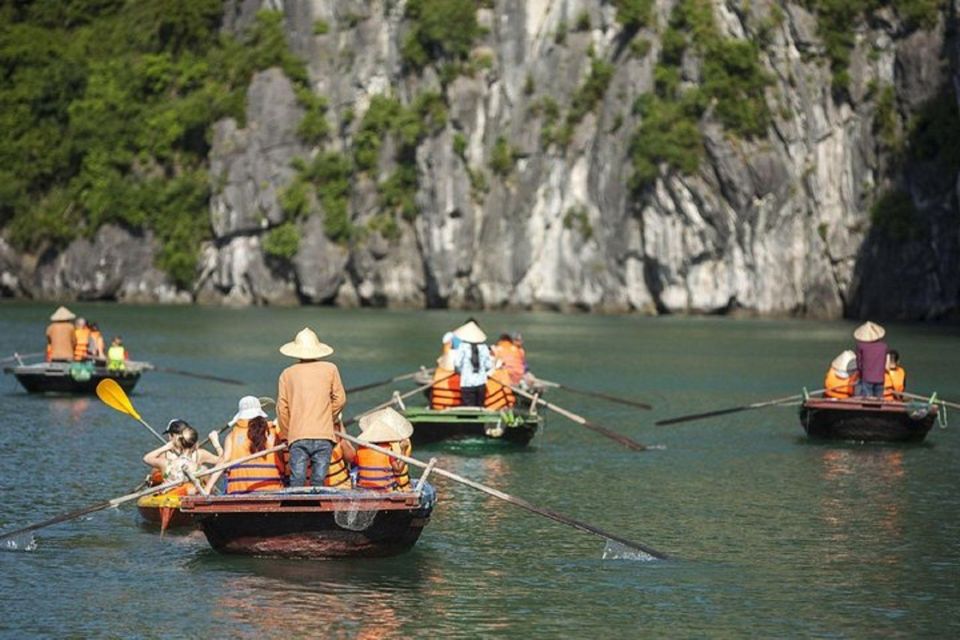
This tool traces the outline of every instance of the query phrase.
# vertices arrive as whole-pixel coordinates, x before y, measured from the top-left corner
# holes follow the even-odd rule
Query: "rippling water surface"
[[[43,530],[16,543],[33,551],[0,551],[0,635],[11,637],[394,637],[403,635],[456,637],[689,636],[956,637],[960,634],[960,424],[933,431],[919,447],[806,443],[794,407],[748,412],[663,428],[651,425],[658,418],[737,405],[819,387],[827,362],[846,345],[852,324],[789,321],[485,314],[479,318],[490,332],[523,330],[532,366],[544,378],[648,401],[656,408],[650,413],[555,391],[550,400],[659,449],[638,455],[554,415],[528,450],[492,450],[475,446],[421,448],[416,455],[438,457],[442,467],[672,554],[670,561],[642,561],[593,537],[523,511],[460,485],[439,481],[440,504],[414,551],[396,558],[316,562],[225,557],[211,551],[200,532],[160,535],[140,523],[132,504]],[[464,319],[457,313],[76,305],[110,334],[121,333],[134,356],[162,366],[242,379],[244,388],[153,372],[145,375],[132,400],[144,418],[158,428],[178,415],[207,430],[224,423],[243,393],[275,396],[275,379],[287,362],[275,349],[307,324],[333,345],[347,387],[431,365],[440,335]],[[145,474],[139,457],[154,444],[146,429],[92,399],[27,396],[9,375],[0,380],[3,454],[0,458],[1,528],[6,530],[131,491]],[[903,353],[910,388],[960,400],[957,328],[890,325],[888,342]],[[40,350],[49,305],[0,304],[0,354]],[[348,415],[388,398],[391,386],[350,396]]]

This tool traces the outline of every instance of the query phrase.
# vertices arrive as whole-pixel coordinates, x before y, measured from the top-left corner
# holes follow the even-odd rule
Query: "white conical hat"
[[[476,344],[485,343],[487,339],[486,335],[475,321],[471,320],[466,323],[454,331],[454,335],[464,342]]]
[[[839,378],[847,378],[857,370],[856,354],[850,350],[845,350],[838,355],[831,363],[831,367]]]
[[[294,358],[303,359],[319,359],[330,355],[334,352],[333,348],[319,340],[315,332],[308,328],[305,328],[298,333],[293,341],[285,344],[280,348],[280,352],[284,355]]]
[[[364,416],[360,418],[359,423],[361,433],[358,439],[367,442],[392,442],[407,439],[413,434],[413,426],[405,417],[395,410],[389,407]]]
[[[870,321],[867,321],[856,329],[853,334],[853,337],[857,340],[863,342],[872,342],[877,341],[883,338],[885,334],[885,329],[881,326]]]
[[[54,322],[65,321],[71,321],[76,318],[75,314],[68,309],[64,306],[60,306],[52,315],[49,319]]]

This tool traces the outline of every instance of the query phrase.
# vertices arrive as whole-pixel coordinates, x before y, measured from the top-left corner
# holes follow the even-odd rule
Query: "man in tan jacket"
[[[73,321],[76,316],[65,307],[60,306],[50,318],[51,323],[46,330],[46,335],[48,347],[48,359],[52,361],[73,361],[76,343],[76,339]]]
[[[312,468],[312,486],[322,486],[326,476],[332,450],[335,443],[335,424],[346,403],[346,396],[337,366],[332,363],[319,360],[333,353],[333,349],[320,341],[312,330],[305,328],[293,340],[280,347],[280,353],[299,360],[280,374],[276,407],[281,438],[287,440],[290,446],[290,487],[306,487],[306,471],[308,459]]]

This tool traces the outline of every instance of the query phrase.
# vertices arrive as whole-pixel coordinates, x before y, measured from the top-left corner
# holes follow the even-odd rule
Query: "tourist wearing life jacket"
[[[462,341],[455,352],[454,368],[460,375],[460,383],[462,402],[463,406],[483,407],[486,390],[487,377],[493,368],[493,359],[486,344],[486,335],[480,328],[475,321],[471,320],[455,331],[454,335]]]
[[[88,358],[102,361],[106,359],[105,341],[101,332],[96,322],[90,321],[88,325],[90,332],[88,342]]]
[[[183,420],[182,423],[180,432],[174,436],[165,444],[144,455],[143,460],[146,464],[160,471],[163,483],[174,482],[182,482],[180,494],[195,493],[195,488],[189,479],[188,474],[197,474],[203,465],[216,465],[220,456],[198,447],[198,432]],[[220,450],[215,431],[210,434],[211,441],[216,449]]]
[[[73,357],[74,361],[83,361],[88,359],[89,343],[91,332],[84,318],[78,317],[75,321],[75,326],[74,330],[75,338],[75,343]]]
[[[526,359],[525,352],[522,346],[522,338],[519,333],[512,336],[505,333],[500,336],[497,342],[491,349],[494,356],[502,362],[504,367],[508,372],[511,384],[519,384],[523,379],[528,370]],[[516,340],[520,340],[519,344]]]
[[[281,353],[298,361],[282,372],[278,381],[277,413],[281,439],[290,442],[290,487],[306,486],[308,461],[312,469],[311,485],[322,486],[326,477],[332,451],[337,439],[335,435],[335,421],[347,402],[337,365],[320,360],[333,353],[333,348],[321,342],[312,330],[305,328],[296,335],[294,340],[283,345],[280,349]]]
[[[868,321],[857,328],[853,335],[856,341],[856,354],[860,379],[856,387],[856,396],[879,398],[883,396],[884,380],[884,374],[886,367],[887,344],[882,340],[885,334],[885,329],[879,325]]]
[[[462,399],[460,381],[460,376],[454,369],[454,354],[451,350],[437,359],[437,365],[434,372],[430,395],[432,409],[441,410],[462,405]]]
[[[108,371],[124,371],[127,357],[127,353],[120,336],[115,336],[112,341],[110,346],[106,354]]]
[[[360,445],[356,452],[357,488],[379,491],[409,491],[411,487],[408,467],[406,463],[387,454]],[[413,450],[410,441],[413,431],[412,424],[392,408],[386,408],[360,418],[361,433],[358,439],[409,457]]]
[[[824,384],[824,396],[832,398],[849,398],[853,396],[855,391],[855,385],[859,377],[857,370],[856,354],[850,350],[845,350],[834,359],[826,374]]]
[[[74,357],[76,338],[73,321],[76,317],[67,307],[60,306],[50,317],[51,324],[46,328],[47,350],[47,361],[72,361]]]
[[[356,452],[352,444],[345,440],[341,440],[333,447],[327,472],[324,482],[324,486],[340,489],[352,489],[352,482],[350,471],[351,464],[356,460]]]
[[[898,351],[894,350],[889,350],[887,354],[884,388],[884,400],[902,400],[902,394],[905,390],[906,372],[900,365],[900,356]]]
[[[223,452],[217,464],[229,463],[276,446],[278,439],[274,425],[269,422],[258,398],[251,396],[246,396],[240,399],[237,412],[228,424],[234,428],[224,442]],[[227,476],[225,494],[242,494],[260,491],[274,491],[283,489],[283,464],[275,451],[231,467],[225,472]],[[220,475],[216,473],[208,478],[206,488],[208,492],[214,487]]]

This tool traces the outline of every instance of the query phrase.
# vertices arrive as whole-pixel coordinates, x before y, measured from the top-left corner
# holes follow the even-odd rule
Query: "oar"
[[[931,401],[931,397],[924,396],[903,391],[899,394],[914,399],[930,402]],[[953,408],[960,409],[960,404],[940,399],[941,398],[933,398],[933,403],[940,404]]]
[[[101,381],[96,388],[96,394],[103,402],[112,408],[120,412],[131,416],[151,432],[161,442],[166,443],[167,439],[162,436],[157,432],[146,422],[142,418],[133,406],[126,394],[120,385],[112,379],[108,378]]]
[[[654,422],[656,426],[663,426],[710,417],[724,415],[761,408],[779,405],[784,403],[793,402],[804,398],[804,394],[794,394],[794,395],[767,401],[758,402],[741,406],[728,408],[695,414],[686,415],[673,418],[665,419]],[[820,389],[809,393],[813,394],[825,391],[825,389]]]
[[[590,397],[594,397],[629,406],[635,407],[640,409],[649,410],[654,408],[649,404],[600,392],[574,388],[564,384],[547,380],[540,378],[536,378],[536,381],[545,385],[545,386],[558,388],[572,393]]]
[[[115,498],[60,515],[7,533],[0,534],[0,541],[63,522],[75,519],[91,513],[119,505],[139,498],[168,490],[184,484],[189,481],[173,481]],[[287,448],[286,443],[249,455],[195,474],[196,478],[204,477],[263,456]]]
[[[351,393],[358,392],[386,385],[395,382],[414,378],[422,373],[433,374],[434,369],[428,369],[420,370],[406,374],[400,375],[387,379],[376,382],[369,383],[345,389],[346,393]]]
[[[152,367],[155,371],[173,374],[197,379],[214,381],[226,384],[241,386],[245,384],[244,382],[234,379],[227,378],[205,374],[201,374],[165,367]]]
[[[455,481],[529,511],[577,529],[621,544],[627,547],[640,551],[658,559],[666,559],[668,555],[644,544],[629,540],[601,529],[597,527],[549,509],[537,506],[525,500],[443,469],[433,466],[431,472]],[[342,432],[337,432],[338,436],[360,446],[368,448],[401,460],[407,464],[426,469],[429,465],[420,460],[406,456],[361,440]]]
[[[559,406],[544,400],[538,396],[533,395],[515,386],[509,387],[517,394],[528,399],[533,400],[547,408],[590,430],[609,438],[630,449],[637,451],[646,451],[648,447],[624,435],[614,431],[608,428],[589,421],[583,417]]]
[[[18,361],[24,358],[29,358],[41,356],[46,354],[43,352],[33,352],[35,353],[21,354],[16,354],[0,359],[0,362],[4,362],[16,360]]]

